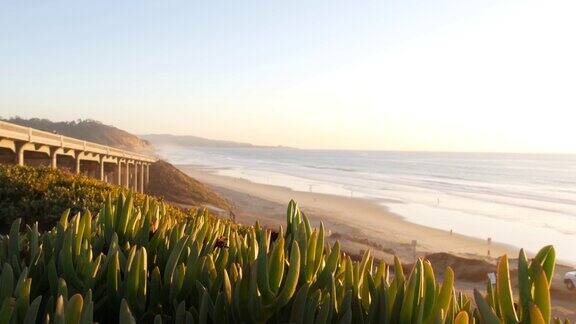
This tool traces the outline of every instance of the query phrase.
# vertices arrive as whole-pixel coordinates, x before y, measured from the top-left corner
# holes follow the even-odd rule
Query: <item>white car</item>
[[[564,282],[566,286],[569,290],[574,290],[572,289],[576,288],[576,271],[571,271],[566,273],[564,278]]]

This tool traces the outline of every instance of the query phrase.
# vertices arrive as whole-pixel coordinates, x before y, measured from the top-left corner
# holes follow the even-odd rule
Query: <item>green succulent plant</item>
[[[404,274],[399,258],[391,265],[375,260],[367,250],[358,262],[341,251],[339,243],[326,244],[324,227],[314,228],[293,200],[287,207],[286,227],[274,232],[259,225],[245,226],[210,216],[205,210],[199,210],[187,218],[173,212],[160,202],[150,199],[136,202],[132,194],[111,193],[94,216],[89,210],[72,215],[66,210],[52,229],[40,233],[37,223],[24,226],[19,219],[13,222],[9,234],[0,236],[0,323],[73,323],[110,322],[199,323],[447,323],[547,323],[552,321],[549,286],[554,271],[555,255],[553,247],[545,247],[530,262],[521,251],[518,269],[518,300],[514,300],[506,255],[499,260],[496,286],[488,284],[486,294],[476,291],[472,297],[455,292],[454,274],[449,267],[438,281],[429,260],[417,260],[410,273]]]

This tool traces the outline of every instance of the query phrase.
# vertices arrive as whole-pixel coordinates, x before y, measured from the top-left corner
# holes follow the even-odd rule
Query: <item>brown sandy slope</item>
[[[204,184],[190,177],[166,161],[160,160],[150,166],[150,182],[146,192],[155,196],[161,197],[170,202],[178,204],[184,207],[192,205],[201,205],[209,207],[216,207],[226,211],[230,210],[230,206],[227,201],[222,198]]]

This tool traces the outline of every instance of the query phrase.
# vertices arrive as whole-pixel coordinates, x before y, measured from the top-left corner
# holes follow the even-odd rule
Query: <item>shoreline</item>
[[[262,225],[270,227],[285,226],[285,209],[290,199],[294,199],[308,216],[313,224],[317,227],[321,220],[329,234],[329,239],[338,239],[349,253],[358,253],[369,247],[379,257],[387,261],[391,260],[393,255],[397,255],[406,261],[411,261],[414,257],[412,241],[416,239],[416,257],[432,253],[448,253],[463,257],[483,260],[492,262],[502,254],[517,255],[520,248],[495,242],[489,244],[484,240],[409,222],[399,215],[390,212],[386,206],[367,199],[346,197],[320,193],[296,191],[286,187],[256,183],[245,179],[217,174],[212,170],[196,165],[176,165],[180,170],[192,177],[212,187],[223,196],[236,205],[236,220],[241,223],[252,224],[258,220]]]
[[[258,221],[264,227],[276,229],[280,226],[285,227],[286,207],[290,199],[297,201],[301,210],[305,212],[313,226],[319,226],[320,221],[324,223],[327,245],[339,240],[342,250],[353,258],[358,258],[366,249],[370,249],[372,256],[391,264],[394,256],[398,256],[407,268],[418,257],[429,257],[440,279],[446,266],[452,266],[457,279],[456,289],[471,295],[474,289],[484,291],[488,272],[495,272],[497,258],[503,254],[509,254],[512,269],[516,267],[516,260],[519,248],[494,242],[490,246],[491,256],[487,256],[488,245],[486,241],[471,237],[408,222],[401,216],[392,213],[384,206],[368,199],[344,197],[326,194],[295,191],[285,187],[255,183],[245,179],[215,174],[214,170],[196,165],[177,165],[178,168],[188,175],[207,185],[234,205],[235,221],[242,224],[251,225]],[[576,302],[575,295],[564,287],[563,276],[571,267],[557,263],[554,278],[551,284],[553,302],[552,313],[556,316],[576,320]],[[411,243],[412,237],[419,237],[415,255]]]

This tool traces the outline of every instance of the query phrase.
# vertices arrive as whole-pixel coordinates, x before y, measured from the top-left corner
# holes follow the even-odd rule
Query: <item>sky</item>
[[[420,0],[204,1],[117,1],[36,1],[0,0],[0,117],[20,116],[67,120],[89,117],[137,134],[156,133],[184,134],[269,145],[283,145],[304,148],[341,149],[576,153],[576,0],[535,1],[531,0]]]

